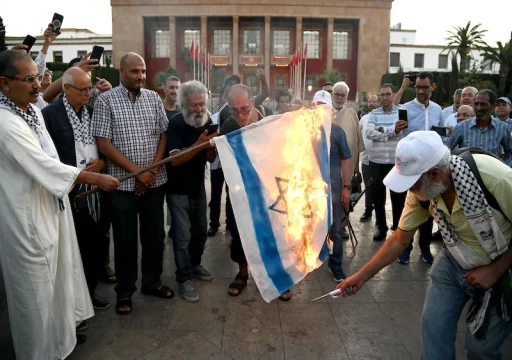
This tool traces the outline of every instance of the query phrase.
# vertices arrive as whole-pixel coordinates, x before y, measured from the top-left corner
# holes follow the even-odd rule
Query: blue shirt
[[[341,165],[341,160],[351,159],[351,154],[345,132],[341,127],[333,123],[332,123],[330,139],[330,169],[331,191],[332,193],[339,192],[343,189],[343,181]]]
[[[402,105],[401,108],[408,110],[408,127],[402,131],[402,136],[404,137],[415,131],[430,130],[432,126],[444,127],[444,122],[442,116],[442,110],[440,106],[433,101],[429,101],[429,105],[426,109],[425,106],[415,99]]]
[[[491,126],[483,129],[479,128],[476,123],[476,117],[458,123],[455,127],[449,141],[449,146],[452,151],[457,147],[474,147],[483,149],[493,153],[498,156],[504,155],[503,160],[508,166],[512,166],[512,138],[509,126],[504,122],[496,118],[491,119]]]

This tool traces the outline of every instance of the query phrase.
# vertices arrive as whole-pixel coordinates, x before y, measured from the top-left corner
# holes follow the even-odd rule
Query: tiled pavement
[[[310,300],[336,287],[325,265],[310,274],[299,284],[292,288],[293,298],[288,302],[274,301],[268,304],[262,300],[252,279],[239,297],[228,296],[227,287],[236,274],[237,268],[229,258],[229,234],[220,233],[207,241],[203,263],[216,278],[211,282],[196,282],[201,298],[198,303],[188,303],[178,296],[171,301],[144,296],[138,291],[133,296],[134,311],[130,316],[117,316],[112,305],[108,310],[96,312],[96,316],[90,320],[86,334],[89,340],[76,348],[70,359],[114,360],[119,359],[153,360],[162,359],[393,359],[418,359],[421,337],[421,312],[429,278],[430,266],[421,261],[419,250],[413,252],[410,263],[406,266],[394,263],[382,271],[354,297],[322,300],[312,304]],[[351,217],[359,242],[354,254],[350,241],[345,242],[345,273],[351,274],[365,264],[382,245],[372,241],[373,222],[362,224],[358,222],[364,200],[359,203]],[[14,355],[8,322],[6,298],[2,282],[0,289],[0,357],[4,360],[13,359]],[[177,291],[174,260],[170,240],[166,239],[163,281]],[[460,320],[456,359],[465,359],[463,344],[465,330],[464,321]],[[112,285],[100,284],[97,293],[115,303],[115,293]],[[503,360],[512,357],[512,336],[505,345]],[[439,251],[441,244],[437,242],[431,246],[434,256]]]

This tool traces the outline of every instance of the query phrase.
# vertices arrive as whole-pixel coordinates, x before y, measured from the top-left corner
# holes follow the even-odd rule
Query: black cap
[[[327,82],[325,83],[321,86],[322,88],[326,86],[333,86],[334,84],[330,82]]]

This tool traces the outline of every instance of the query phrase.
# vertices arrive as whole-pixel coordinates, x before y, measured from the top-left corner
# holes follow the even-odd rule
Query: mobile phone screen
[[[25,45],[27,45],[27,50],[25,51],[29,52],[36,41],[36,38],[30,35],[27,35],[24,40],[23,43]]]
[[[53,33],[59,33],[62,25],[63,20],[63,16],[55,12],[52,21],[52,27]]]
[[[104,50],[104,47],[98,46],[94,46],[91,54],[90,59],[94,59],[98,61],[99,64],[99,62]]]
[[[209,125],[207,129],[208,131],[208,135],[210,135],[214,133],[218,130],[219,125],[217,124],[213,124]]]
[[[407,110],[405,109],[399,109],[399,120],[403,120],[407,122],[408,121]]]
[[[432,126],[431,130],[436,132],[437,133],[441,136],[446,137],[447,135],[447,129],[443,127]]]

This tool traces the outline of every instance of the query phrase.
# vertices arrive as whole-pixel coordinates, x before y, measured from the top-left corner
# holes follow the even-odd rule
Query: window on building
[[[84,57],[87,53],[88,52],[84,50],[81,50],[77,51],[77,57],[80,58]]]
[[[60,63],[64,62],[63,61],[63,56],[62,51],[53,51],[53,62]]]
[[[231,55],[231,30],[214,30],[214,54],[217,55]]]
[[[107,64],[107,61],[110,64],[112,64],[112,51],[104,51],[103,56],[103,63],[106,64]]]
[[[407,44],[407,38],[405,37],[402,38],[402,43],[405,44]]]
[[[33,60],[35,60],[37,57],[38,56],[38,52],[30,52],[30,54]]]
[[[448,55],[442,54],[440,54],[438,60],[438,68],[441,69],[447,69],[448,67]]]
[[[303,43],[308,45],[307,52],[307,58],[318,59],[320,58],[320,31],[304,31],[303,34]]]
[[[244,76],[244,84],[248,87],[250,88],[251,94],[258,94],[260,90],[259,87],[259,81],[258,77],[254,76]]]
[[[414,68],[423,68],[424,66],[424,54],[415,54],[414,57]]]
[[[390,53],[390,67],[400,67],[400,53],[392,53],[394,52]]]
[[[291,32],[288,30],[273,30],[273,50],[272,55],[288,55],[292,52],[290,50],[290,46]]]
[[[155,29],[153,33],[153,58],[166,58],[170,57],[170,33],[168,29]]]
[[[183,40],[184,46],[190,48],[192,44],[193,41],[194,45],[198,44],[201,45],[201,31],[198,29],[186,29],[188,30],[184,30]]]
[[[286,84],[287,80],[286,76],[277,76],[276,79],[276,87],[279,88],[286,88]]]
[[[337,32],[336,30],[333,34],[333,59],[348,59],[349,37],[349,36],[348,32],[344,31],[345,32]]]
[[[249,55],[256,55],[261,53],[260,38],[260,30],[244,30],[244,54]]]

